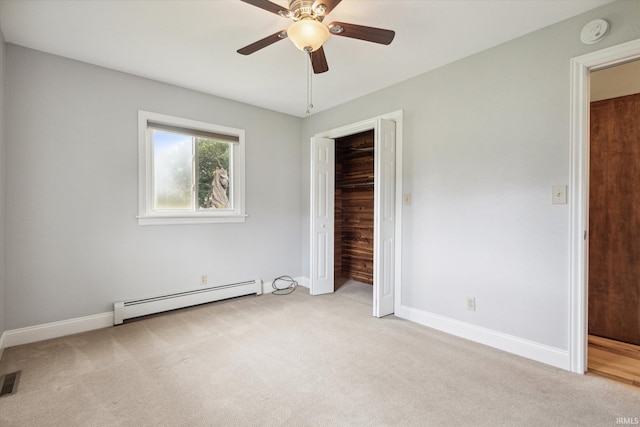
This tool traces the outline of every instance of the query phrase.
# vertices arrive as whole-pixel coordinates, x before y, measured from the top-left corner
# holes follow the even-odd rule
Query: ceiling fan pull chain
[[[305,115],[309,115],[311,114],[311,110],[314,108],[312,100],[312,78],[313,78],[310,65],[310,61],[307,61],[307,107]]]

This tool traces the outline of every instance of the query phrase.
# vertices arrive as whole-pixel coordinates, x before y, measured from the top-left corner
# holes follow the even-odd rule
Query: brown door
[[[640,94],[616,98],[591,103],[589,226],[589,334],[640,345]]]

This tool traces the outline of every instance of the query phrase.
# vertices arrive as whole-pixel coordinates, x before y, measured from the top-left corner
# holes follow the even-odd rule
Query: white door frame
[[[609,67],[640,58],[640,39],[639,39],[571,59],[571,113],[570,117],[571,145],[571,161],[570,184],[571,192],[570,223],[570,286],[569,311],[569,368],[572,372],[584,374],[587,368],[588,300],[588,257],[589,191],[589,143],[590,123],[589,119],[590,105],[590,72]]]
[[[390,113],[378,116],[355,123],[322,132],[313,136],[335,139],[371,130],[376,128],[377,121],[380,119],[390,120],[396,122],[396,154],[395,177],[395,237],[394,260],[395,267],[394,272],[394,312],[398,313],[400,309],[401,299],[401,270],[402,226],[402,152],[403,130],[403,110],[399,110]]]

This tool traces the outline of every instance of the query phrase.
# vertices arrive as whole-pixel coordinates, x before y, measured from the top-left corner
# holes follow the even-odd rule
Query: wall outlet
[[[207,274],[202,274],[200,277],[200,285],[206,285],[207,283]]]
[[[466,300],[466,310],[473,311],[475,311],[476,308],[475,303],[475,297],[467,297]]]

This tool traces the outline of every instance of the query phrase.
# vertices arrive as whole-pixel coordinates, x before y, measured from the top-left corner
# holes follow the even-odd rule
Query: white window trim
[[[139,130],[138,141],[139,201],[138,225],[190,224],[227,223],[236,223],[245,222],[245,151],[244,147],[245,135],[244,130],[161,114],[138,110],[138,126]],[[239,142],[233,144],[232,167],[232,190],[233,209],[227,210],[207,210],[191,212],[170,212],[164,213],[153,210],[152,196],[153,170],[151,141],[148,136],[147,125],[149,121],[159,123],[223,134],[237,136]]]

